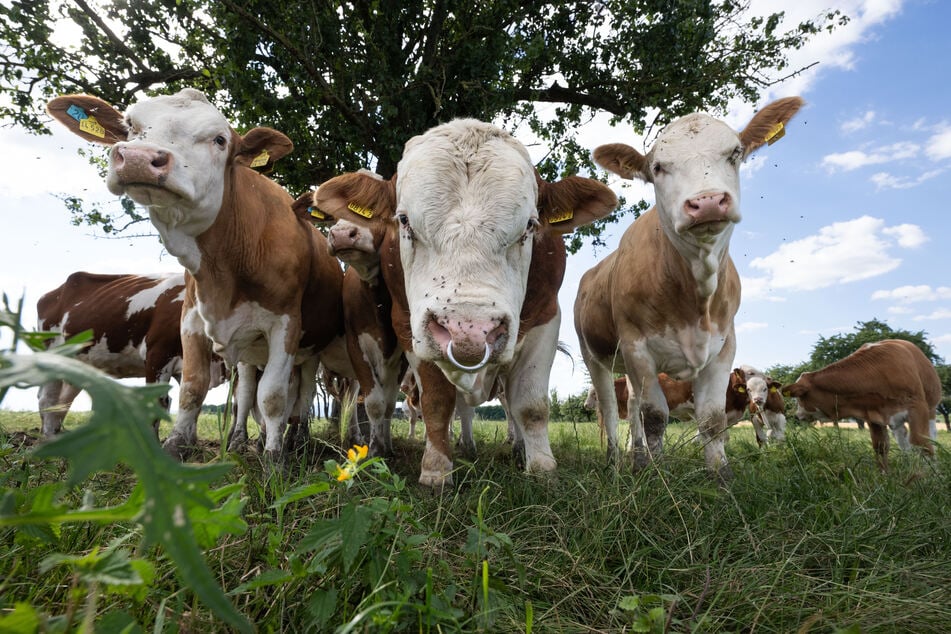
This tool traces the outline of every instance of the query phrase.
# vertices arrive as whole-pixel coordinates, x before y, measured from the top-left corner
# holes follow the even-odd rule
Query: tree
[[[526,138],[531,135],[550,149],[538,168],[546,178],[594,169],[588,152],[575,141],[576,129],[597,113],[610,113],[612,123],[632,126],[637,133],[694,110],[722,112],[733,98],[752,101],[782,73],[793,75],[803,69],[789,69],[786,54],[819,32],[846,23],[837,10],[781,31],[782,12],[759,18],[750,14],[748,1],[679,0],[535,1],[388,0],[286,3],[263,0],[158,0],[146,3],[123,0],[18,0],[0,5],[0,117],[36,132],[48,132],[42,106],[52,96],[72,92],[91,92],[121,107],[143,92],[170,92],[189,85],[205,92],[239,129],[266,124],[284,131],[297,144],[293,159],[278,163],[276,175],[295,194],[342,171],[368,167],[387,177],[393,174],[407,138],[457,116],[499,121]],[[575,236],[569,248],[578,249],[585,234],[595,242],[605,223],[644,208],[642,201]],[[65,24],[80,35],[74,43],[57,36]],[[103,223],[101,212],[78,217],[84,222]]]
[[[940,363],[941,359],[935,352],[931,343],[927,341],[927,334],[923,331],[912,332],[905,330],[893,330],[886,322],[876,319],[863,322],[857,322],[855,333],[835,335],[827,338],[821,336],[813,348],[808,365],[808,370],[818,370],[853,353],[866,343],[875,342],[885,339],[899,339],[906,340],[916,345],[932,363]]]

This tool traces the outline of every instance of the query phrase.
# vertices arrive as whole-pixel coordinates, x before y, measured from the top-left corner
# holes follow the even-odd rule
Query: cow
[[[330,253],[347,265],[343,280],[342,297],[347,351],[370,424],[369,453],[374,456],[390,455],[393,451],[390,428],[401,379],[408,369],[408,364],[396,338],[391,321],[392,300],[386,283],[380,274],[380,249],[386,229],[378,224],[367,226],[356,224],[342,217],[326,230]],[[308,192],[295,200],[295,209],[301,214],[305,205],[313,223],[324,224],[336,219],[313,208],[313,192]],[[364,171],[370,177],[381,178],[372,172]]]
[[[419,379],[427,442],[421,464],[420,484],[437,488],[451,483],[453,466],[449,429],[459,389],[470,406],[490,399],[499,378],[524,449],[526,472],[548,472],[557,466],[548,441],[548,380],[556,349],[560,315],[557,299],[567,256],[561,235],[612,212],[618,201],[611,189],[594,179],[572,176],[551,184],[539,177],[524,146],[499,127],[472,119],[456,119],[408,140],[394,176],[386,182],[361,173],[342,174],[320,185],[314,197],[315,207],[338,218],[347,217],[359,224],[383,223],[387,229],[381,248],[381,272],[393,298],[392,321],[397,337]]]
[[[405,396],[404,405],[409,421],[409,437],[415,438],[417,421],[421,419],[421,408],[419,388],[414,375],[411,369],[407,369],[401,382],[400,389]]]
[[[670,415],[683,421],[694,417],[693,386],[691,382],[677,380],[664,373],[659,373],[657,378],[664,395]],[[725,401],[725,408],[727,425],[733,425],[741,419],[749,402],[744,371],[738,367],[730,373]],[[628,419],[629,403],[631,390],[627,376],[614,379],[614,389],[619,419]],[[597,410],[598,423],[603,435],[605,429],[601,409],[598,405],[597,393],[592,385],[583,406]]]
[[[240,135],[200,91],[188,88],[173,94],[141,99],[122,113],[98,97],[68,94],[49,101],[47,112],[83,139],[110,146],[106,185],[113,194],[126,195],[145,208],[165,247],[187,269],[183,327],[183,376],[178,418],[163,447],[172,455],[183,460],[197,440],[196,419],[209,384],[208,367],[213,348],[230,366],[242,362],[262,369],[257,386],[257,404],[264,420],[266,456],[275,461],[281,459],[284,427],[295,406],[299,415],[311,410],[321,353],[335,340],[342,341],[341,268],[322,235],[292,209],[293,198],[277,183],[252,169],[256,166],[268,167],[291,151],[294,145],[282,132],[260,126]]]
[[[695,410],[708,469],[724,482],[732,476],[725,451],[726,411],[724,400],[736,347],[734,320],[740,301],[740,281],[728,250],[733,229],[740,219],[739,172],[741,161],[770,140],[774,140],[803,102],[798,96],[777,100],[759,111],[739,134],[726,124],[700,112],[682,117],[665,126],[646,156],[624,143],[602,145],[594,150],[594,160],[604,168],[626,179],[638,178],[654,185],[657,203],[628,227],[615,250],[582,276],[574,306],[575,326],[584,360],[603,407],[608,439],[608,459],[613,462],[619,454],[617,438],[618,413],[612,386],[614,373],[625,373],[634,387],[629,415],[633,436],[635,468],[643,468],[651,457],[660,456],[669,412],[657,375],[660,371],[693,384]]]
[[[941,383],[934,366],[917,346],[905,340],[887,339],[878,342],[866,343],[852,354],[817,371],[802,373],[796,382],[781,387],[782,395],[797,399],[797,418],[804,421],[856,417],[868,423],[873,448],[882,471],[888,471],[888,427],[894,429],[907,423],[910,442],[929,456],[935,455],[932,441],[936,436],[937,407],[941,399]]]
[[[43,295],[37,302],[39,330],[58,333],[47,345],[56,345],[81,332],[91,329],[92,338],[86,347],[77,355],[78,359],[116,378],[144,378],[147,383],[169,383],[172,378],[181,379],[182,347],[179,331],[185,286],[183,273],[152,275],[117,274],[99,274],[80,271],[70,274],[64,283]],[[39,387],[38,399],[42,433],[48,438],[58,433],[73,401],[81,390],[63,381],[53,381]],[[227,376],[221,358],[214,357],[209,368],[211,385],[221,384]],[[162,407],[169,408],[168,396],[162,399]]]
[[[761,448],[769,442],[783,442],[785,438],[786,419],[785,414],[785,402],[781,393],[781,383],[773,379],[754,367],[742,364],[741,369],[745,372],[751,422],[754,428],[757,442]]]

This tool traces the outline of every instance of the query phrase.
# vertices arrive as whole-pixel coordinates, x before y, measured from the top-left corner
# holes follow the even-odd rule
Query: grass
[[[717,487],[705,472],[701,450],[686,425],[669,426],[664,460],[637,474],[625,463],[608,467],[595,424],[552,423],[550,433],[559,468],[553,476],[527,476],[514,469],[502,424],[477,422],[478,459],[457,459],[456,485],[439,495],[415,485],[423,446],[420,438],[406,439],[406,423],[394,423],[396,456],[387,462],[390,471],[405,477],[406,484],[360,473],[352,487],[302,499],[276,513],[273,502],[297,486],[310,482],[324,459],[339,457],[326,422],[316,422],[313,431],[319,440],[313,463],[267,475],[255,453],[239,456],[228,480],[245,482],[247,533],[222,538],[205,556],[236,604],[264,632],[328,631],[353,625],[352,631],[630,632],[945,632],[951,622],[951,436],[941,428],[934,461],[892,449],[888,475],[877,471],[867,430],[790,426],[786,445],[758,449],[751,428],[734,428],[727,448],[736,477],[727,488]],[[62,572],[39,576],[39,561],[54,548],[4,530],[0,538],[9,555],[0,559],[0,597],[4,606],[24,600],[50,613],[62,613],[74,602],[75,582]],[[149,629],[162,614],[165,628],[178,631],[226,631],[176,580],[166,560],[159,558],[156,580],[141,599],[109,594],[110,605],[126,610]],[[38,415],[1,412],[7,449],[0,453],[4,471],[18,470],[25,487],[62,477],[63,465],[26,460],[16,446],[38,429]],[[343,518],[358,517],[343,535],[360,535],[360,545],[337,562],[323,544],[311,551],[303,547],[326,522]],[[64,527],[54,550],[82,553],[123,530],[89,525]],[[87,485],[101,504],[122,499],[134,485],[126,473],[101,474]],[[214,459],[220,434],[216,417],[203,416],[199,432],[210,443],[204,459]],[[268,569],[288,572],[287,581],[254,587],[245,585]],[[400,606],[423,605],[414,618],[391,617]],[[338,606],[325,621],[320,606],[332,594]],[[66,427],[83,423],[82,413],[69,415]]]

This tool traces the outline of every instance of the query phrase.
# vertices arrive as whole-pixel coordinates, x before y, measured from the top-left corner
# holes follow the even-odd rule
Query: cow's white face
[[[411,318],[414,352],[420,359],[435,361],[448,372],[479,367],[485,362],[506,363],[512,359],[518,334],[519,318],[526,292],[534,233],[539,221],[536,203],[538,191],[532,164],[525,148],[502,130],[475,120],[459,120],[435,128],[409,141],[398,167],[396,219],[400,226],[400,251]],[[449,346],[457,365],[444,360]]]
[[[672,122],[660,135],[647,157],[647,168],[654,184],[658,209],[666,229],[698,242],[713,241],[718,235],[731,231],[733,224],[740,221],[739,202],[739,167],[744,156],[744,149],[737,133],[724,123],[704,114],[692,114]]]
[[[768,396],[769,386],[764,378],[757,375],[746,378],[746,387],[750,402],[754,404],[761,409],[765,404]]]
[[[186,89],[176,94],[146,99],[131,106],[125,114],[129,140],[115,143],[110,154],[110,164],[106,182],[110,191],[118,195],[125,194],[154,212],[169,208],[188,210],[187,217],[182,210],[179,221],[195,225],[191,235],[197,235],[212,223],[222,203],[224,187],[225,169],[235,137],[225,117],[198,91]]]

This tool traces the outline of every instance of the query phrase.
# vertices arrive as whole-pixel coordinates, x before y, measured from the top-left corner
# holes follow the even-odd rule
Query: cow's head
[[[343,209],[326,205],[327,210],[317,206],[315,197],[313,192],[309,201],[309,216],[314,224],[321,224],[327,227],[327,236],[330,253],[355,270],[363,281],[373,283],[377,279],[380,269],[380,249],[387,231],[393,223],[378,216],[375,220],[373,207],[362,207],[353,205]],[[367,170],[361,170],[357,173],[383,182],[382,177]],[[359,193],[353,192],[352,197],[361,198]],[[352,183],[359,184],[362,179],[357,179]],[[353,218],[360,218],[359,222]],[[297,200],[302,200],[306,195]]]
[[[784,126],[804,103],[799,97],[790,97],[775,101],[759,111],[742,131],[737,133],[725,123],[705,114],[695,113],[675,120],[662,131],[646,156],[627,145],[618,143],[600,146],[594,150],[594,160],[606,169],[628,179],[637,178],[654,184],[657,209],[666,232],[694,245],[729,239],[733,225],[740,221],[739,170],[741,162],[761,146],[780,137]]]
[[[434,361],[448,373],[476,371],[487,363],[505,364],[512,359],[519,332],[519,319],[526,293],[534,242],[544,231],[562,235],[613,211],[617,198],[603,183],[573,176],[552,184],[539,179],[525,148],[509,134],[490,124],[464,119],[441,125],[407,142],[396,177],[385,182],[364,174],[346,174],[321,185],[314,199],[320,210],[340,218],[349,211],[352,222],[367,225],[384,221],[397,234],[415,355],[423,360]]]
[[[193,236],[200,234],[213,223],[222,204],[226,183],[226,168],[233,164],[265,168],[292,150],[293,144],[285,135],[270,128],[255,128],[243,136],[236,133],[224,117],[199,91],[186,88],[175,94],[142,99],[123,114],[101,99],[87,95],[68,95],[55,98],[47,106],[49,113],[76,134],[87,140],[111,146],[106,184],[115,195],[126,195],[147,208],[164,222],[178,226]]]
[[[750,401],[750,406],[751,412],[756,413],[764,408],[771,393],[775,393],[780,390],[781,384],[777,381],[758,374],[748,378],[746,383]]]
[[[811,388],[811,382],[807,373],[803,373],[795,383],[780,387],[783,396],[797,399],[797,406],[796,417],[803,422],[815,421],[828,417],[810,397]]]

